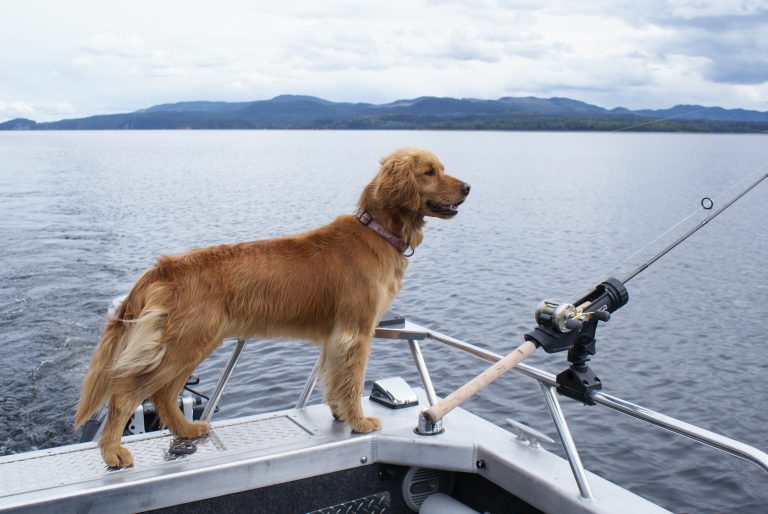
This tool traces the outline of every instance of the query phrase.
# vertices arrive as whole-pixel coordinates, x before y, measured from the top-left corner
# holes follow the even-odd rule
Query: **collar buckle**
[[[358,219],[363,225],[368,226],[373,220],[373,218],[367,211],[360,209],[355,212],[355,215]]]

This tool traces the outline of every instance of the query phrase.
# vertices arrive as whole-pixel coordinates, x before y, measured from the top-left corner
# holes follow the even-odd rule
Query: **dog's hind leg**
[[[183,370],[169,383],[162,387],[151,396],[151,400],[158,412],[161,422],[180,438],[189,439],[202,436],[210,431],[210,427],[209,423],[199,421],[191,422],[186,419],[181,412],[178,405],[178,396],[181,390],[189,376],[195,367]]]
[[[364,416],[360,398],[363,390],[366,365],[371,344],[371,335],[352,331],[335,330],[328,342],[326,353],[325,386],[326,390],[325,396],[334,417],[349,424],[354,432],[367,433],[381,428],[381,421],[377,418]]]
[[[143,399],[143,395],[139,393],[113,393],[109,401],[108,418],[99,440],[99,446],[103,459],[107,466],[115,468],[132,466],[133,458],[130,452],[120,444],[124,428],[133,413]]]

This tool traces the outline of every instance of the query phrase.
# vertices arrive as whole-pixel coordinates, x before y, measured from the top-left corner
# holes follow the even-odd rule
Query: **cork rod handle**
[[[533,342],[527,341],[498,361],[479,375],[422,413],[430,422],[435,423],[442,418],[449,412],[464,402],[522,361],[534,353],[537,347]]]

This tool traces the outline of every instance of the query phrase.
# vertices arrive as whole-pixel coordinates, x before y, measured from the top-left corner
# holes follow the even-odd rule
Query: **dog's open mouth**
[[[428,200],[426,206],[431,210],[436,213],[449,216],[455,216],[458,212],[458,207],[464,200],[458,202],[454,204],[441,204]]]

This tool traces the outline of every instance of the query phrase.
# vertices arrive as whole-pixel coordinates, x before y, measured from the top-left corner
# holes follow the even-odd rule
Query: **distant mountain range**
[[[607,109],[567,98],[505,97],[494,100],[423,97],[384,104],[333,102],[312,96],[282,95],[268,100],[245,102],[226,102],[198,101],[156,105],[133,112],[38,123],[30,119],[18,118],[0,124],[0,130],[108,130],[137,129],[420,129],[443,130],[539,130],[737,132],[768,133],[768,112],[685,105],[659,110],[631,110],[623,108]]]

